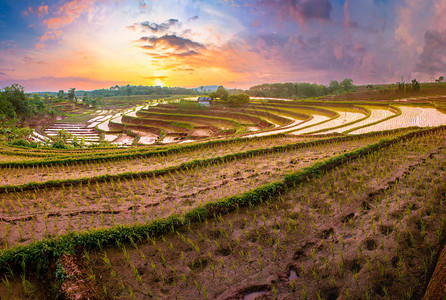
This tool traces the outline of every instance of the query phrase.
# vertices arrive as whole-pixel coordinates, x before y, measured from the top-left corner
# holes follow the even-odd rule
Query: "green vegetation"
[[[258,282],[256,274],[263,276],[271,272],[295,272],[302,281],[289,281],[288,274],[274,286],[262,286],[263,290],[283,295],[304,289],[312,297],[320,293],[317,282],[333,279],[339,291],[351,287],[349,277],[357,279],[360,293],[369,293],[369,285],[389,276],[395,279],[396,285],[384,282],[384,287],[396,293],[401,281],[413,285],[417,293],[422,283],[415,284],[408,262],[406,240],[411,246],[420,243],[420,234],[429,239],[422,247],[409,246],[411,253],[426,255],[411,259],[425,259],[425,265],[428,269],[433,263],[428,250],[437,251],[438,243],[436,236],[440,221],[434,222],[441,214],[438,200],[420,189],[420,200],[412,199],[402,186],[412,175],[398,179],[398,187],[386,189],[386,194],[370,195],[372,188],[369,181],[376,178],[383,182],[394,179],[394,166],[398,164],[411,168],[418,160],[405,162],[404,158],[418,152],[421,157],[429,156],[441,143],[445,127],[410,132],[386,139],[329,158],[237,195],[220,198],[177,213],[130,224],[117,224],[121,213],[117,210],[111,214],[114,225],[86,231],[76,230],[50,238],[39,239],[24,245],[6,248],[0,254],[0,265],[8,281],[14,282],[19,274],[46,276],[53,271],[59,285],[68,279],[62,257],[80,254],[95,278],[94,287],[98,285],[103,293],[131,295],[138,287],[147,288],[153,296],[160,295],[159,281],[170,286],[181,285],[181,290],[170,289],[169,294],[193,293],[194,297],[216,291],[220,293],[235,287],[234,293],[243,291]],[[91,197],[125,188],[134,197],[141,193],[142,186],[136,184],[138,175],[124,180],[108,179],[108,190],[91,182],[84,182],[82,186],[71,184],[64,185],[67,192],[82,189]],[[69,218],[71,228],[83,218],[79,211]],[[17,209],[24,200],[18,192],[9,191],[15,198]],[[169,176],[178,176],[176,180],[185,175],[182,171],[171,171]],[[19,224],[30,223],[37,227],[37,220],[27,218]],[[435,163],[444,157],[444,152],[435,152]],[[359,246],[348,238],[348,234],[359,237]],[[97,217],[104,218],[108,210],[104,206]],[[19,225],[16,232],[25,235],[25,226]],[[334,230],[324,226],[326,221],[337,225]],[[415,168],[431,168],[433,164],[421,164]],[[321,241],[321,247],[311,247],[314,240]],[[295,248],[297,237],[299,246],[310,244],[309,248]],[[40,186],[40,191],[50,191],[51,187]],[[147,247],[154,247],[154,255],[147,251]],[[41,206],[49,209],[51,200]],[[430,178],[425,177],[423,185],[429,184]],[[312,197],[323,197],[325,201],[318,201]],[[234,157],[225,160],[234,161],[242,159]],[[131,208],[128,214],[139,214]],[[140,265],[145,265],[148,273],[144,272]],[[313,187],[323,190],[319,195]],[[133,206],[142,200],[135,198]],[[246,277],[248,285],[240,283]],[[360,170],[362,164],[369,172]],[[148,177],[163,179],[154,174]],[[436,171],[428,170],[428,177]],[[192,170],[193,166],[186,166],[186,170]],[[363,195],[368,201],[362,204]],[[60,215],[54,222],[63,220]],[[70,201],[80,201],[72,196]],[[427,213],[425,219],[417,218]],[[118,284],[121,277],[123,289]],[[166,277],[170,268],[171,278]],[[53,266],[53,258],[59,262]],[[152,206],[148,211],[159,208]],[[8,292],[6,283],[3,288]]]
[[[340,83],[336,81],[331,81],[329,87],[322,85],[306,83],[286,83],[264,84],[251,87],[247,92],[249,95],[257,97],[301,99],[324,96],[330,94],[337,94],[355,91],[355,88],[351,79],[345,79]]]
[[[101,126],[102,136],[116,130],[117,139],[133,145],[126,148],[112,148],[100,143],[91,148],[85,148],[85,141],[75,138],[87,125],[61,124],[72,130],[45,129],[54,140],[52,146],[33,147],[26,137],[31,133],[29,128],[10,125],[1,129],[0,177],[0,295],[11,298],[39,297],[68,298],[67,291],[79,291],[79,297],[92,298],[241,299],[247,297],[328,299],[340,297],[353,298],[422,297],[429,273],[441,248],[445,225],[444,184],[446,168],[445,125],[424,129],[410,126],[435,126],[442,122],[442,116],[435,108],[443,108],[443,100],[431,97],[412,103],[384,100],[350,101],[347,92],[357,88],[357,93],[382,95],[380,90],[355,86],[348,78],[341,83],[331,82],[329,87],[309,86],[308,95],[321,88],[331,99],[287,101],[261,99],[250,101],[249,94],[218,88],[211,106],[201,106],[195,101],[176,99],[170,102],[159,99],[157,95],[132,95],[132,87],[111,90],[120,94],[101,99],[119,108],[141,103],[140,109],[111,109],[95,114],[88,99],[96,97],[83,91],[83,104],[68,102],[62,90],[61,100],[51,99],[48,103],[62,106],[68,119],[97,118],[88,125],[89,135],[96,135],[92,128],[112,116],[113,121]],[[265,85],[266,92],[283,96],[291,84]],[[420,112],[435,118],[413,122]],[[151,145],[135,145],[144,139],[152,141]],[[360,129],[370,133],[346,134]],[[376,125],[383,125],[379,131],[368,130]],[[70,89],[69,94],[76,96],[76,90]],[[290,97],[301,97],[295,91]]]
[[[48,102],[41,98],[36,93],[31,97],[27,96],[24,91],[23,87],[17,84],[13,84],[13,85],[0,90],[0,118],[5,119],[24,118],[32,116],[36,114],[54,113],[54,112]]]
[[[250,99],[249,95],[245,93],[241,93],[243,94],[238,94],[230,95],[227,100],[226,102],[231,106],[241,106],[249,103]]]
[[[90,248],[102,245],[128,242],[134,231],[136,235],[132,237],[137,240],[146,236],[146,230],[152,231],[151,236],[162,234],[182,224],[186,224],[192,221],[202,221],[211,217],[216,213],[229,212],[241,206],[247,206],[259,203],[284,191],[286,187],[290,187],[339,165],[344,162],[403,140],[416,136],[420,136],[428,132],[434,132],[445,128],[438,128],[408,133],[389,140],[384,139],[379,142],[346,154],[331,158],[326,161],[292,174],[286,175],[282,181],[265,185],[243,195],[220,200],[214,203],[209,203],[202,207],[201,206],[185,214],[184,220],[180,222],[179,216],[174,216],[162,221],[155,221],[148,226],[118,227],[102,231],[96,230],[81,237],[79,242],[72,234],[66,237],[62,237],[60,242],[56,240],[37,243],[29,247],[17,247],[3,253],[0,257],[0,266],[5,267],[5,263],[27,261],[31,261],[37,258],[44,259],[44,257],[35,257],[42,255],[42,247],[51,252],[63,253],[69,249],[73,250],[75,246],[81,244]],[[252,157],[255,153],[247,152],[214,159],[205,162],[195,161],[181,165],[181,168],[190,169],[197,165],[207,165],[217,162],[228,161],[245,157]],[[39,188],[34,182],[23,186],[2,188],[0,192]],[[157,171],[158,174],[146,174],[153,176],[174,171],[170,169]],[[120,177],[140,176],[145,174],[122,174]],[[48,188],[60,184],[56,182],[46,182]],[[282,149],[275,147],[268,151],[282,151]],[[269,150],[259,149],[255,152],[262,153]],[[71,182],[61,182],[61,185],[67,185]],[[284,149],[288,149],[294,145],[287,145]],[[119,232],[127,232],[127,233],[120,236]],[[34,254],[29,257],[28,251]],[[85,178],[80,182],[88,182]],[[35,248],[36,247],[40,250],[28,250]],[[100,240],[96,240],[101,236]]]
[[[407,83],[407,85],[404,81],[404,77],[403,77],[401,82],[397,82],[398,91],[401,92],[419,92],[421,89],[421,84],[415,79],[412,80],[411,83]],[[440,82],[439,80],[438,82]]]
[[[101,89],[90,92],[90,95],[94,97],[106,97],[121,96],[144,95],[156,95],[160,96],[179,95],[193,95],[197,93],[195,90],[177,87],[169,88],[171,87],[149,86],[132,86],[128,85],[124,86],[120,86],[116,85],[111,87],[107,89]]]
[[[178,110],[181,111],[204,110],[208,110],[209,108],[205,106],[201,105],[195,101],[187,100],[182,99],[182,100],[175,104],[176,105]]]
[[[218,98],[223,101],[227,101],[229,96],[229,92],[222,86],[219,86],[216,91],[209,94],[210,97],[214,98]]]

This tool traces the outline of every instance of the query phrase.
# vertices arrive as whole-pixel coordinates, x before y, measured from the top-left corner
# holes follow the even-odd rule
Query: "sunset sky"
[[[0,89],[15,82],[23,85],[27,91],[55,91],[72,87],[89,90],[127,84],[196,87],[202,85],[222,84],[228,88],[247,88],[255,84],[278,82],[315,82],[326,84],[331,80],[353,79],[355,84],[395,82],[402,78],[424,81],[446,74],[446,0],[235,0],[202,1],[198,0],[68,0],[54,1],[0,0]]]

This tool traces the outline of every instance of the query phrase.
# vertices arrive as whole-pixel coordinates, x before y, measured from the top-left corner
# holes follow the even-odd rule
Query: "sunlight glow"
[[[157,86],[163,87],[164,85],[163,81],[159,79],[155,79],[157,80],[154,80],[154,85]]]

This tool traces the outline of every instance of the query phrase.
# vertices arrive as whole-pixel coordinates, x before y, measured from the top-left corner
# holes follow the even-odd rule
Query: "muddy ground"
[[[60,187],[42,187],[38,190],[33,190],[0,194],[0,225],[4,233],[0,240],[1,247],[27,243],[46,237],[53,237],[66,232],[113,226],[119,224],[133,224],[167,216],[173,213],[182,214],[201,204],[246,192],[264,184],[281,180],[285,175],[310,166],[317,162],[342,153],[351,151],[380,140],[380,136],[356,138],[352,140],[308,147],[244,158],[213,165],[172,172],[159,176],[136,176],[132,178],[112,179],[99,183],[67,185]]]
[[[446,221],[446,156],[445,131],[403,141],[335,168],[295,186],[282,195],[255,207],[243,208],[232,213],[182,228],[161,238],[150,239],[131,245],[110,246],[90,252],[78,250],[76,256],[71,258],[61,257],[43,278],[51,283],[42,285],[32,275],[25,280],[10,274],[2,274],[10,283],[10,292],[5,283],[0,286],[0,295],[37,298],[47,295],[61,295],[70,299],[70,291],[80,291],[73,295],[107,299],[254,299],[318,299],[421,299],[445,237]],[[59,281],[61,270],[67,275],[65,280]]]
[[[277,297],[281,299],[403,299],[421,299],[440,249],[440,242],[445,232],[446,170],[446,147],[444,137],[435,135],[400,143],[337,168],[297,186],[278,198],[257,207],[245,209],[183,229],[159,239],[147,241],[133,246],[109,247],[89,254],[89,261],[84,260],[98,280],[96,284],[110,296],[125,299],[131,295],[136,299],[154,298],[169,299],[181,298],[187,299],[248,299],[252,296],[268,299]]]
[[[111,175],[129,172],[139,172],[160,169],[195,160],[202,160],[256,149],[273,147],[314,140],[322,137],[291,136],[254,139],[250,139],[236,142],[210,145],[193,149],[186,149],[180,152],[174,153],[168,155],[116,160],[106,160],[102,162],[70,164],[66,165],[19,167],[8,167],[0,169],[0,185],[18,185],[30,182],[44,182],[50,180],[58,180],[82,178],[97,176],[107,174]],[[393,132],[385,133],[377,136],[380,138],[385,138],[406,132],[402,130],[397,133]],[[132,138],[122,134],[121,141],[132,142]],[[124,137],[128,137],[126,141]],[[114,152],[122,152],[118,150]]]

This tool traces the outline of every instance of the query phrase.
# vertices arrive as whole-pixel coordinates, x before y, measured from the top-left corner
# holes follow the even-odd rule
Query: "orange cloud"
[[[40,41],[43,42],[47,41],[48,40],[53,40],[58,39],[62,31],[57,31],[53,32],[48,32],[44,34],[44,35],[40,37]]]
[[[35,46],[36,49],[40,49],[44,48],[45,45],[42,43],[37,43]]]
[[[47,25],[49,29],[59,29],[65,26],[70,24],[80,17],[82,13],[91,12],[94,8],[94,4],[98,1],[103,1],[101,0],[72,0],[65,3],[57,9],[57,10],[51,17],[44,20],[43,23]],[[57,31],[49,31],[42,36],[39,43],[35,45],[35,49],[40,49],[44,48],[44,42],[50,40],[54,40],[58,39],[63,31],[59,30]],[[30,8],[24,12],[28,13],[28,11],[33,11],[40,16],[47,15],[48,13],[48,6],[42,4],[37,10],[33,10]]]
[[[71,0],[62,5],[54,15],[53,17],[45,20],[44,23],[48,25],[48,27],[53,29],[55,28],[59,28],[72,23],[75,20],[79,18],[82,13],[88,12],[92,11],[96,0]]]
[[[41,18],[48,14],[48,6],[46,5],[42,5],[35,9],[33,7],[29,7],[24,11],[22,12],[22,16],[24,17],[29,15],[30,14],[35,14],[40,18]]]
[[[46,23],[49,28],[59,28],[69,24],[72,23],[73,20],[74,19],[68,16],[64,16],[64,17],[51,18],[44,21],[45,25]]]
[[[38,17],[41,18],[46,15],[48,14],[48,6],[46,5],[42,5],[38,7],[37,12]]]

